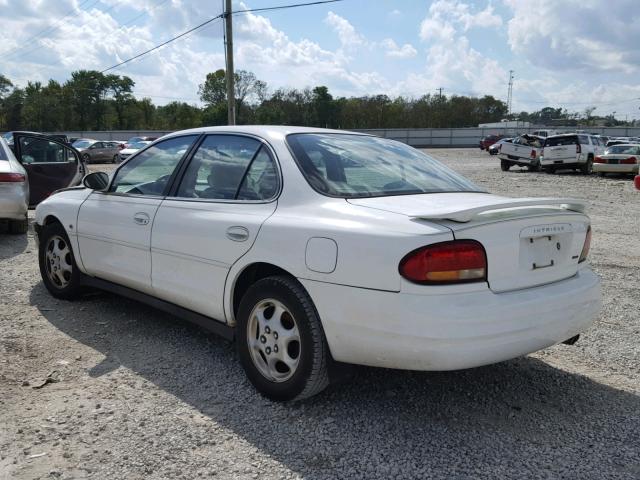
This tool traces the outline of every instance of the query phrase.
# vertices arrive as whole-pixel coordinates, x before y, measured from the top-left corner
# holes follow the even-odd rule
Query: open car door
[[[27,171],[30,191],[29,206],[35,206],[58,189],[78,185],[86,172],[86,168],[80,157],[80,153],[73,147],[49,136],[23,132],[14,132],[14,143],[13,148],[16,157]]]

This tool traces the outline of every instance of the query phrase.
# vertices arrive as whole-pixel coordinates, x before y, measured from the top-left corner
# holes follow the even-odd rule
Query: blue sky
[[[332,4],[245,15],[234,17],[236,68],[252,71],[272,88],[327,85],[335,96],[377,94],[419,96],[442,87],[445,94],[493,95],[506,100],[509,69],[515,70],[514,111],[531,110],[558,105],[577,112],[593,105],[603,115],[615,112],[619,119],[640,117],[640,84],[637,80],[640,64],[640,9],[637,0],[434,0],[346,0]],[[1,0],[0,71],[21,86],[29,79],[45,81],[49,78],[65,81],[71,71],[83,68],[101,70],[149,48],[220,13],[222,0]],[[221,20],[115,72],[131,76],[136,82],[136,94],[147,95],[160,104],[176,99],[198,103],[197,88],[208,72],[224,67]],[[234,1],[235,9],[254,8],[292,3],[287,0]]]

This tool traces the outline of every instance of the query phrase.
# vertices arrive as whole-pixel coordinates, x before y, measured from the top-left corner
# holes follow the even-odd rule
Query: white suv
[[[604,146],[601,140],[596,136],[585,134],[575,134],[570,134],[554,135],[546,139],[541,153],[540,164],[545,172],[552,173],[560,169],[574,169],[579,170],[584,174],[591,174],[592,170],[594,158],[604,152]]]

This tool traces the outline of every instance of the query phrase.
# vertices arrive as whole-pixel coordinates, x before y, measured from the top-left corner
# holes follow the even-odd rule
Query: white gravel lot
[[[527,357],[482,368],[448,373],[425,373],[356,368],[351,379],[306,402],[280,405],[258,396],[243,376],[232,345],[201,330],[138,303],[107,294],[96,294],[75,302],[58,301],[49,296],[40,281],[33,236],[0,236],[0,479],[73,478],[120,479],[202,478],[265,479],[297,478],[320,479],[457,478],[640,479],[640,192],[633,190],[630,178],[585,176],[571,173],[552,175],[520,171],[500,172],[498,159],[476,149],[428,150],[431,154],[493,192],[513,196],[573,196],[589,200],[594,233],[590,263],[603,280],[604,308],[599,321],[573,346],[559,345]],[[58,381],[36,389],[49,375]]]

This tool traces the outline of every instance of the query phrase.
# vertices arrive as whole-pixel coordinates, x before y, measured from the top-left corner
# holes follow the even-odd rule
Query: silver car
[[[28,225],[27,215],[29,200],[29,187],[26,170],[23,167],[17,160],[6,142],[4,138],[0,138],[0,220],[9,220],[9,233],[21,234],[26,233]]]

